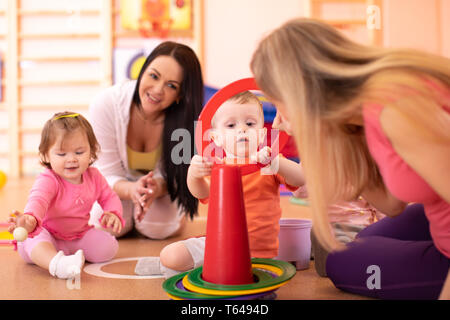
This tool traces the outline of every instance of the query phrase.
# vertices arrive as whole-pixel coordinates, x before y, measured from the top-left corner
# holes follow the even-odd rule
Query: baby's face
[[[258,145],[263,142],[265,136],[264,123],[264,117],[260,106],[255,103],[251,103],[240,104],[234,101],[227,101],[217,110],[214,119],[213,139],[216,144],[224,149],[228,157],[248,158],[251,155],[257,152]]]
[[[78,184],[82,182],[82,175],[90,165],[91,157],[91,151],[88,139],[86,134],[82,129],[77,129],[72,132],[63,135],[63,130],[60,130],[55,142],[49,149],[44,159],[49,162],[54,172],[64,179],[74,184]]]

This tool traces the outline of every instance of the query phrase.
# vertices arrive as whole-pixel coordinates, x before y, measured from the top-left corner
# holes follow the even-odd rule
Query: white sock
[[[84,265],[85,260],[83,251],[80,249],[74,255],[65,256],[61,250],[54,256],[49,265],[49,271],[52,276],[55,276],[61,279],[68,279],[73,278],[81,273],[82,268]]]
[[[143,257],[145,258],[140,258],[137,263],[135,269],[135,274],[143,276],[152,275],[158,275],[162,274],[160,261],[159,257]]]
[[[171,277],[182,272],[183,271],[178,271],[168,268],[161,264],[159,257],[145,257],[139,259],[136,265],[135,269],[135,273],[138,275],[144,276],[159,275],[163,275],[166,279]]]

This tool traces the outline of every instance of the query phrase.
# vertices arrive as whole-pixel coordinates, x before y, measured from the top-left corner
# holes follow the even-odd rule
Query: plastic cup
[[[284,218],[279,221],[280,226],[278,255],[276,259],[289,262],[295,265],[297,270],[304,270],[309,268],[311,253],[311,240],[310,236],[312,225],[312,221],[308,219],[292,219]]]

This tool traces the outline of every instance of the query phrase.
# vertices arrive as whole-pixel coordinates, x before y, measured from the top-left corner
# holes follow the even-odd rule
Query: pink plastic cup
[[[282,218],[280,222],[279,242],[278,255],[276,259],[289,262],[295,265],[297,270],[304,270],[309,268],[311,253],[311,240],[310,236],[312,225],[312,221],[308,219],[288,219]]]

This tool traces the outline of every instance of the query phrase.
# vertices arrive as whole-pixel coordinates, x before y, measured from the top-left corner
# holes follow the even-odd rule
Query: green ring
[[[222,299],[235,298],[237,295],[214,296],[190,291],[185,291],[180,289],[176,286],[177,282],[183,279],[185,275],[196,270],[200,268],[196,269],[176,275],[170,278],[165,280],[162,285],[163,289],[168,293],[172,295],[180,298],[193,299]],[[262,281],[272,277],[267,272],[256,269],[252,269],[253,273],[258,279],[258,281]]]
[[[296,273],[296,269],[293,265],[288,262],[270,259],[256,258],[251,259],[252,264],[264,264],[274,266],[282,270],[282,274],[278,277],[274,278],[270,276],[255,283],[250,284],[238,285],[231,285],[217,284],[205,281],[201,277],[202,271],[202,267],[197,268],[191,271],[188,275],[188,281],[193,285],[205,289],[209,289],[227,291],[235,291],[244,290],[257,289],[274,286],[287,281],[293,277]],[[253,270],[254,273],[259,270]]]
[[[185,273],[178,274],[167,279],[163,282],[162,286],[165,291],[172,295],[180,298],[193,299],[224,299],[234,297],[232,296],[214,296],[197,293],[189,291],[185,291],[180,289],[176,286],[177,282],[181,280],[188,272],[183,272]]]

